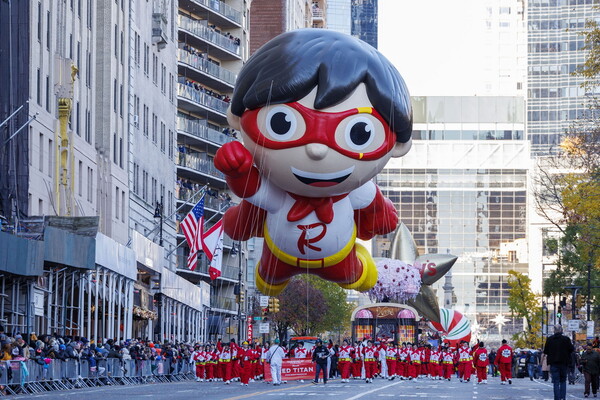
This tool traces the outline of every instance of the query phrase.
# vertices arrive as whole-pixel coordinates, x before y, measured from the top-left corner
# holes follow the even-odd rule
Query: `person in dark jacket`
[[[316,372],[315,376],[314,385],[318,383],[320,371],[323,370],[323,383],[326,384],[327,382],[327,361],[331,354],[329,349],[323,345],[322,340],[318,339],[315,346],[312,357],[312,361],[316,362],[316,366],[315,370]]]
[[[555,333],[547,339],[544,349],[544,352],[547,356],[547,361],[550,366],[550,372],[554,387],[554,400],[566,400],[567,367],[572,354],[574,350],[574,347],[570,339],[562,334],[563,330],[561,325],[555,325],[554,330]]]
[[[594,350],[592,344],[588,344],[585,351],[581,354],[581,363],[583,372],[585,379],[584,397],[588,397],[590,393],[590,385],[591,387],[591,391],[594,397],[597,397],[599,383],[600,367],[600,353]]]

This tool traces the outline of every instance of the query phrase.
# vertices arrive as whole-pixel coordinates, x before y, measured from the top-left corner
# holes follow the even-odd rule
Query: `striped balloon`
[[[430,321],[429,324],[431,328],[439,332],[443,336],[444,340],[454,344],[462,340],[470,341],[471,334],[470,321],[463,315],[459,312],[450,309],[440,308],[440,323]]]

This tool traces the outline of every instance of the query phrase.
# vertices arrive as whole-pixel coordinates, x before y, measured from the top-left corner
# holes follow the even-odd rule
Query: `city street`
[[[247,387],[242,387],[237,383],[226,385],[222,383],[199,383],[191,381],[187,382],[130,386],[107,387],[58,392],[29,396],[17,396],[16,399],[73,399],[102,400],[116,398],[139,399],[186,399],[219,400],[263,399],[312,398],[326,397],[332,399],[463,399],[514,399],[553,399],[551,382],[537,381],[532,382],[527,379],[514,379],[512,385],[501,386],[498,378],[492,378],[486,386],[469,383],[423,380],[415,381],[392,381],[377,379],[371,384],[367,384],[362,381],[352,381],[348,383],[342,383],[338,380],[329,381],[327,385],[319,384],[291,382],[277,387],[261,382],[251,384]],[[576,384],[567,388],[567,399],[583,399],[583,384]]]

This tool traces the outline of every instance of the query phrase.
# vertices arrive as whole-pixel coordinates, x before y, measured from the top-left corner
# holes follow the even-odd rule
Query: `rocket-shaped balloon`
[[[412,300],[408,300],[407,304],[413,307],[426,318],[432,321],[440,323],[440,311],[437,299],[431,285],[437,281],[449,271],[457,260],[457,257],[449,254],[432,254],[420,255],[415,242],[410,232],[403,222],[398,227],[392,240],[391,247],[391,258],[396,259],[419,268],[422,276],[422,284],[419,294]]]

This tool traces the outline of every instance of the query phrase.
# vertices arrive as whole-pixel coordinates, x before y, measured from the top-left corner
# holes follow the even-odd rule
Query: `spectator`
[[[541,359],[542,369],[542,379],[543,377],[544,381],[548,381],[549,379],[549,372],[550,368],[548,363],[547,360],[547,355],[542,353]]]
[[[327,382],[327,362],[331,354],[328,348],[323,345],[322,341],[319,338],[316,342],[316,345],[313,351],[312,361],[316,363],[314,384],[318,384],[320,371],[323,370],[323,383],[326,384]]]
[[[561,325],[555,325],[554,330],[554,335],[550,336],[547,340],[544,348],[544,352],[547,356],[547,361],[550,366],[550,371],[554,388],[554,400],[566,400],[566,391],[567,367],[572,356],[574,349],[570,339],[562,334],[563,330]]]
[[[587,345],[586,349],[581,356],[581,361],[585,382],[584,397],[589,397],[590,391],[590,385],[591,387],[591,391],[594,397],[597,397],[600,371],[600,354],[596,351],[594,351],[591,343]]]
[[[488,355],[490,366],[490,373],[492,376],[493,377],[497,376],[497,366],[495,365],[496,353],[496,352],[493,348]]]
[[[529,377],[532,382],[535,376],[536,380],[537,378],[537,372],[538,360],[536,354],[532,351],[528,351],[527,353],[526,360],[527,372]]]

